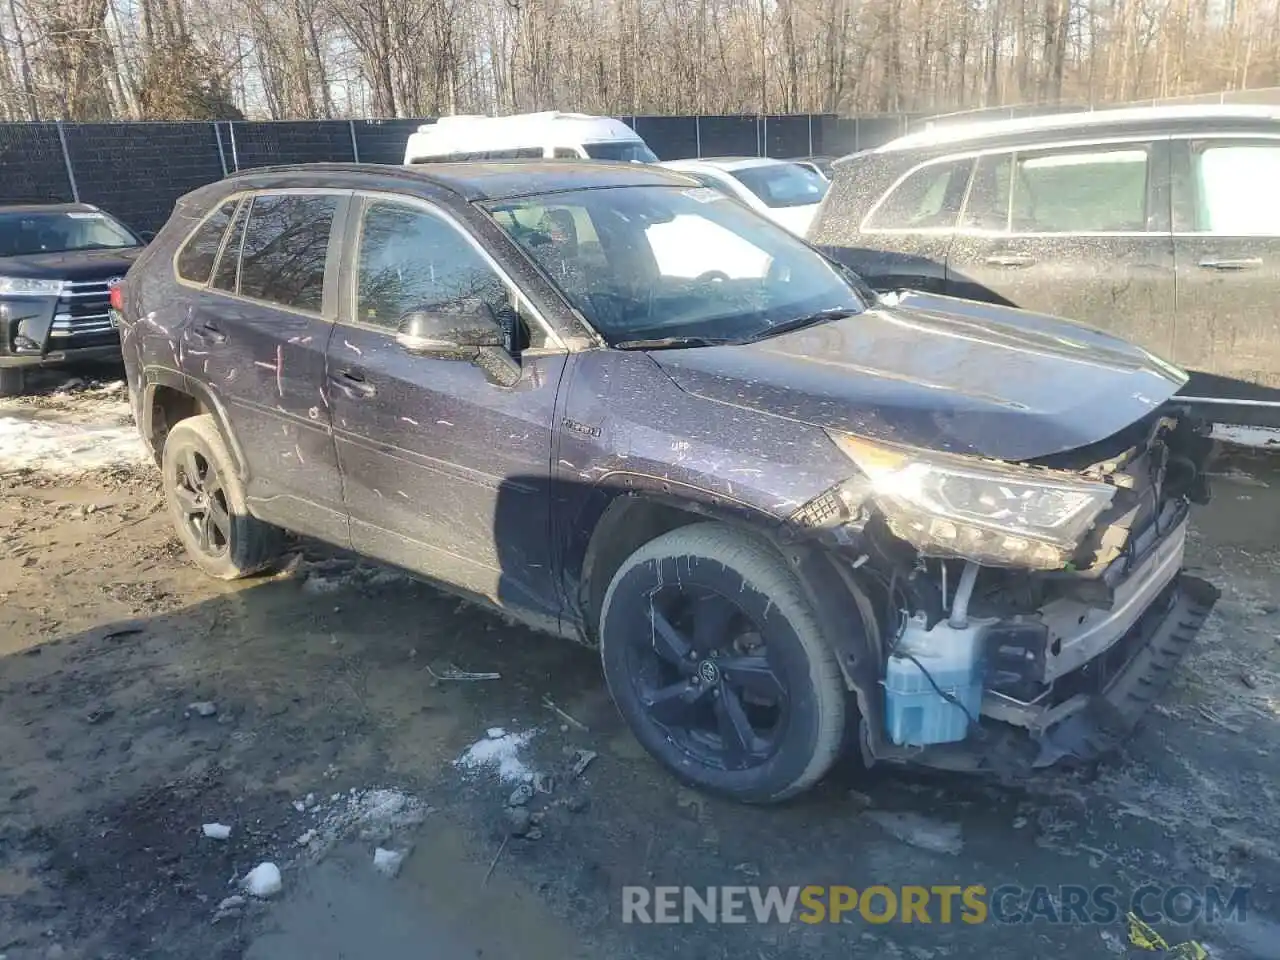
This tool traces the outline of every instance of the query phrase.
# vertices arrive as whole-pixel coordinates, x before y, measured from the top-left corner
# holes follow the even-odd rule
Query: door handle
[[[215,325],[208,322],[198,322],[188,329],[191,335],[195,338],[204,342],[219,344],[225,343],[228,339],[226,334]]]
[[[1209,259],[1201,260],[1198,264],[1201,268],[1227,272],[1258,268],[1263,265],[1262,258],[1252,258],[1224,259]]]
[[[1033,265],[1037,262],[1035,258],[1029,255],[1013,253],[996,253],[984,258],[984,262],[989,265],[1004,267],[1020,267]]]
[[[366,399],[374,397],[376,393],[376,388],[367,382],[363,376],[356,371],[343,371],[336,375],[330,376],[330,381],[334,386],[351,399]]]

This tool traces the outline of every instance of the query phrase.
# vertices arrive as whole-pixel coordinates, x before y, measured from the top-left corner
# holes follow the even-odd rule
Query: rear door
[[[1280,401],[1280,281],[1280,138],[1207,137],[1175,140],[1175,246],[1177,266],[1177,328],[1171,358],[1193,373],[1193,381],[1182,393],[1189,395]]]
[[[551,575],[549,489],[556,393],[568,354],[476,238],[449,215],[427,203],[399,197],[364,196],[350,231],[342,316],[329,350],[329,384],[337,445],[354,548],[497,601],[556,617],[560,607]],[[481,298],[507,323],[511,336],[510,350],[523,368],[515,386],[500,386],[468,362],[415,355],[402,348],[395,337],[400,319],[413,310],[443,305],[463,298]]]
[[[1161,356],[1168,356],[1173,344],[1174,268],[1167,139],[1146,139],[987,153],[980,155],[958,229],[947,259],[947,291],[955,295],[1004,303],[1073,320],[1137,342]]]
[[[198,295],[182,335],[184,371],[207,386],[225,407],[248,465],[246,495],[259,517],[342,545],[349,541],[326,392],[325,353],[337,304],[337,279],[342,221],[350,194],[329,190],[263,191],[244,198],[236,211],[208,286]]]

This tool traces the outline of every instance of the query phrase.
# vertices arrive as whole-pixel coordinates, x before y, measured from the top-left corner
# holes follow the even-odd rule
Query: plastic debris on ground
[[[1209,955],[1205,948],[1195,941],[1188,941],[1172,946],[1157,932],[1149,925],[1130,912],[1127,916],[1129,924],[1129,941],[1134,946],[1146,951],[1161,951],[1165,960],[1208,960]]]
[[[959,824],[937,821],[915,814],[873,810],[866,812],[863,816],[900,841],[930,852],[952,855],[956,855],[961,851],[963,843]]]

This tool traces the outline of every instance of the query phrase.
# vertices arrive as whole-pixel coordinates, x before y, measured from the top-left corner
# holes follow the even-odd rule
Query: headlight
[[[21,296],[59,296],[65,288],[67,282],[60,280],[54,280],[6,277],[0,277],[0,295]]]
[[[1086,481],[1065,473],[880,445],[847,435],[830,432],[831,439],[860,467],[870,483],[872,496],[895,534],[928,554],[966,557],[1003,565],[1026,564],[1039,568],[1061,567],[1100,513],[1112,502],[1115,487]]]

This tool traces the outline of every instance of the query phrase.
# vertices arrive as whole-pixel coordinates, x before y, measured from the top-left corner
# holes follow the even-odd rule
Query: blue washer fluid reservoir
[[[924,617],[915,617],[908,621],[903,634],[888,661],[884,680],[887,736],[897,745],[923,746],[964,740],[969,732],[970,718],[976,721],[980,715],[983,690],[982,637],[994,620],[971,619],[965,628],[952,628],[945,620],[926,630]],[[938,693],[938,689],[954,698],[954,703]]]

